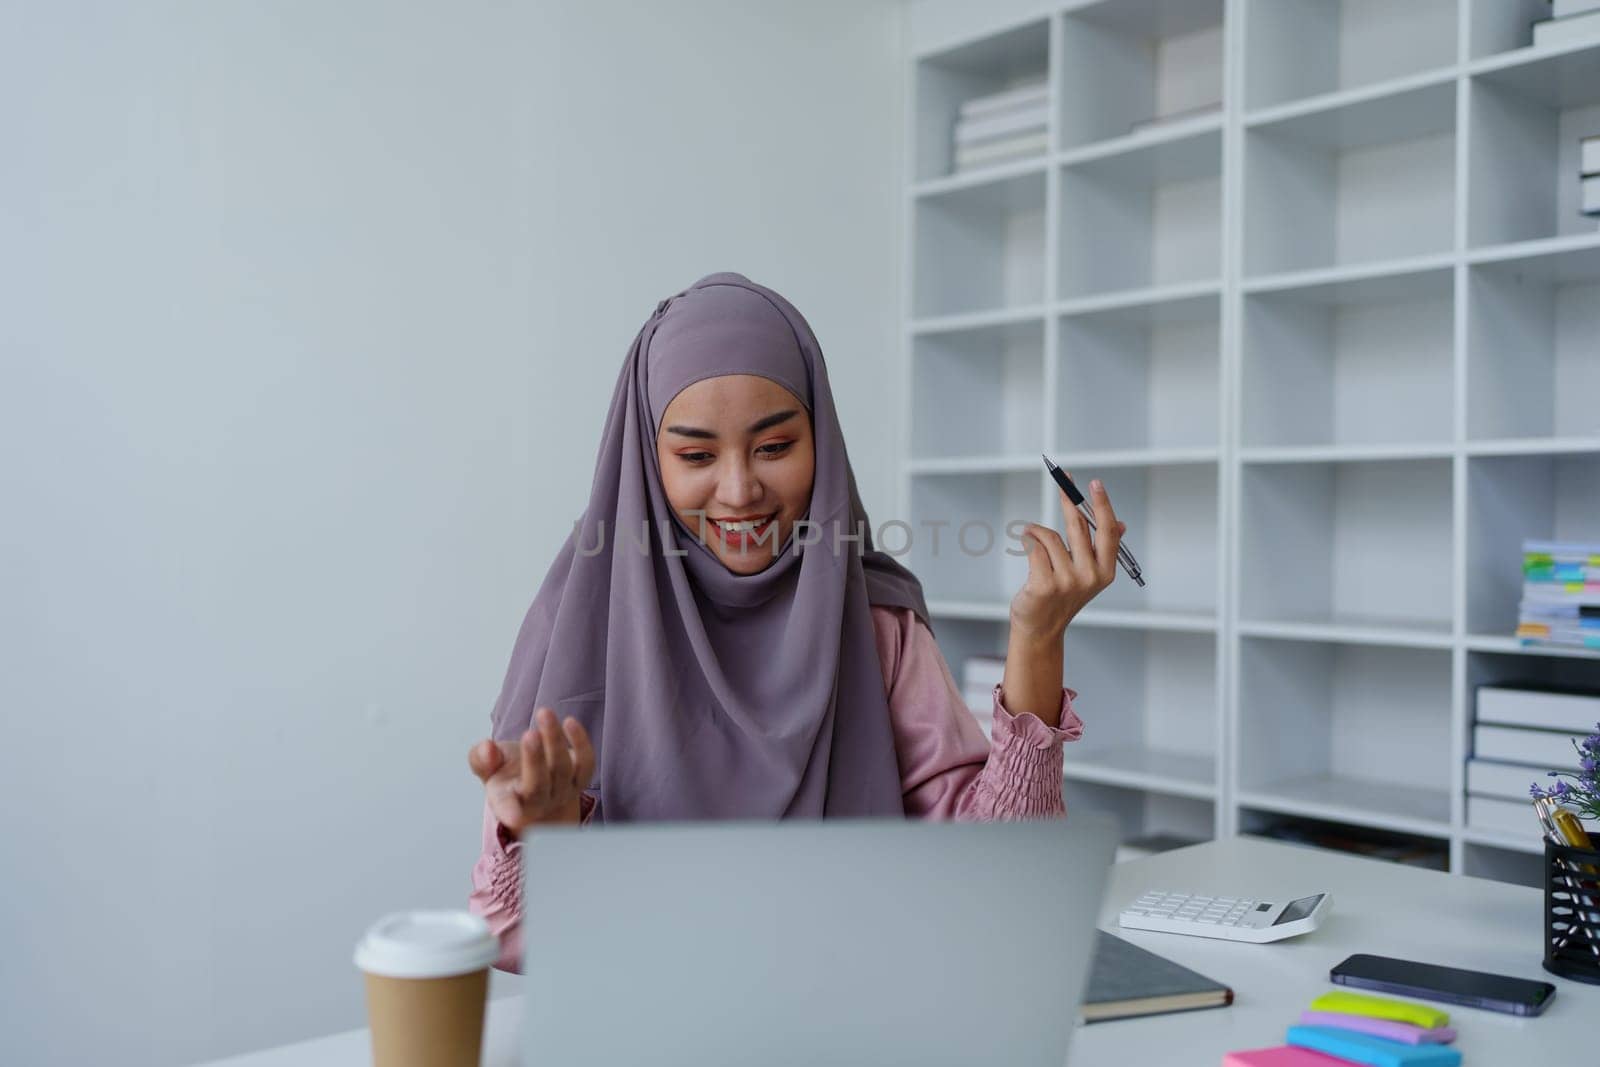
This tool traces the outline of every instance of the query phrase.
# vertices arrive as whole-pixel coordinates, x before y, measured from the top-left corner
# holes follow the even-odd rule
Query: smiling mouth
[[[725,544],[734,548],[745,548],[768,534],[771,526],[777,520],[777,512],[763,517],[749,520],[735,521],[713,519],[712,524],[718,535]]]

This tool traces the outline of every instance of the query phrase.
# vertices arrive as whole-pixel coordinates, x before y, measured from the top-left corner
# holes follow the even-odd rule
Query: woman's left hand
[[[1097,531],[1092,535],[1086,520],[1062,490],[1057,490],[1067,529],[1066,542],[1052,527],[1031,523],[1026,526],[1022,540],[1027,551],[1029,570],[1026,581],[1011,602],[1011,627],[1037,639],[1057,640],[1079,611],[1114,580],[1117,570],[1117,553],[1126,525],[1117,520],[1104,485],[1097,479],[1090,483],[1090,495]]]

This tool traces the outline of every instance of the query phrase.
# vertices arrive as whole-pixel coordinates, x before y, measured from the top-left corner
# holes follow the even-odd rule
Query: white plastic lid
[[[445,977],[469,973],[488,966],[498,958],[501,946],[482,918],[465,911],[439,910],[419,910],[393,913],[382,918],[371,927],[356,948],[354,962],[364,972],[388,977],[407,978]]]

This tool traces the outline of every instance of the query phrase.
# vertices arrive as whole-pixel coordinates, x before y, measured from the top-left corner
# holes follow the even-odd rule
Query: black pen
[[[1051,476],[1085,518],[1091,531],[1096,530],[1096,526],[1091,509],[1085,502],[1084,496],[1061,468],[1051,461],[1048,456],[1042,456]],[[1118,551],[1118,561],[1131,579],[1140,587],[1144,587],[1146,583],[1142,577],[1141,569],[1137,561],[1125,545],[1119,542]]]

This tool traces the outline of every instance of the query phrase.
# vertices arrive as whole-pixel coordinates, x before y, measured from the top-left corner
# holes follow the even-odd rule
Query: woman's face
[[[704,379],[685,388],[669,403],[662,416],[657,448],[664,489],[673,510],[688,529],[696,534],[728,569],[738,574],[754,574],[769,566],[809,507],[814,473],[814,447],[809,414],[799,398],[771,379],[753,375],[729,375]]]

